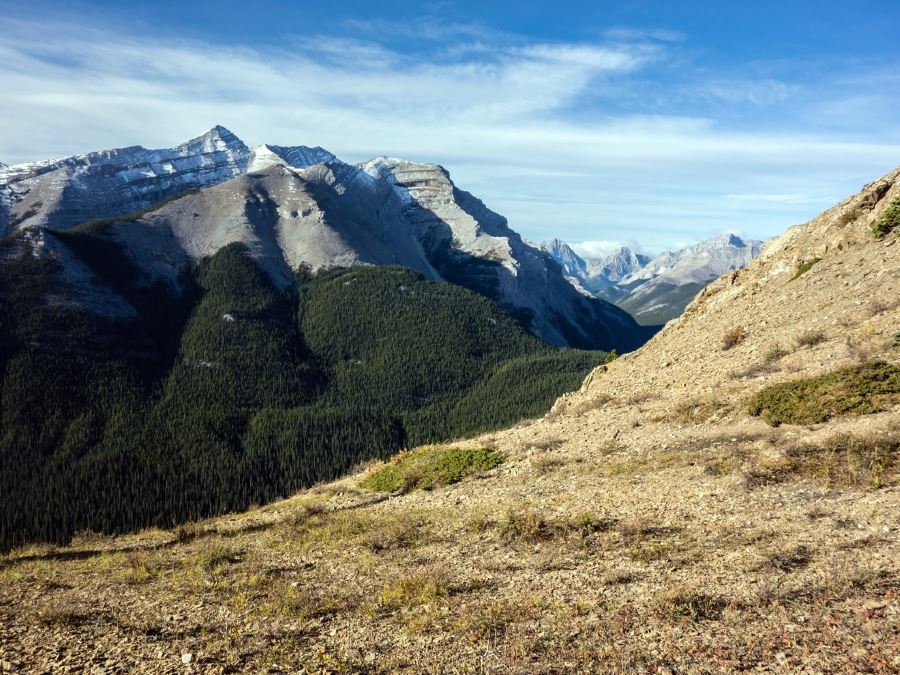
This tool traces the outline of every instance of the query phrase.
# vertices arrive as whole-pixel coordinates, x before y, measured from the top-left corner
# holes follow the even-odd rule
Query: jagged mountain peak
[[[220,125],[216,125],[205,133],[184,143],[177,146],[173,150],[181,156],[193,154],[202,154],[227,151],[249,152],[249,149],[244,142],[228,129]]]
[[[585,260],[578,255],[567,243],[557,237],[553,239],[541,242],[538,247],[554,258],[562,267],[567,276],[579,279],[585,276],[587,264]]]
[[[718,248],[742,248],[759,243],[757,240],[746,240],[733,233],[723,233],[723,234],[703,240],[692,246],[688,246],[686,250],[693,249],[700,250]]]
[[[605,281],[616,283],[643,267],[651,259],[647,256],[637,253],[629,247],[623,246],[616,249],[603,258],[588,260],[587,273],[588,278],[601,278]]]
[[[741,247],[745,245],[745,241],[738,235],[731,233],[724,233],[718,237],[712,238],[708,241],[718,243],[720,243],[724,245],[731,246]]]

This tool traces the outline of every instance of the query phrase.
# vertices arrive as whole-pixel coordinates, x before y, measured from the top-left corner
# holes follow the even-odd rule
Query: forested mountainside
[[[5,548],[29,540],[65,541],[76,530],[119,532],[246,508],[345,472],[357,462],[390,454],[407,445],[471,434],[544,412],[558,395],[575,387],[603,353],[554,348],[526,332],[507,312],[491,300],[455,285],[434,283],[408,268],[368,266],[299,274],[290,285],[277,287],[240,242],[226,245],[180,278],[180,296],[164,283],[147,288],[124,250],[102,235],[108,225],[42,234],[40,243],[24,234],[5,239],[0,248],[0,422],[0,545]],[[79,298],[70,296],[75,272],[80,273]],[[36,247],[65,252],[65,256],[36,255]]]

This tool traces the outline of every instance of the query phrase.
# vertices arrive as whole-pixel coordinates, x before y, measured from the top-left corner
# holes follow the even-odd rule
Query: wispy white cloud
[[[735,79],[729,80],[714,80],[702,83],[692,88],[693,94],[734,104],[748,103],[755,105],[768,105],[785,101],[794,93],[798,91],[799,87],[776,80],[767,78],[758,80]]]
[[[670,61],[675,38],[621,33],[597,43],[538,43],[519,36],[485,39],[479,27],[433,24],[428,37],[440,43],[432,50],[403,53],[379,43],[377,26],[359,31],[356,36],[306,36],[278,46],[255,48],[130,34],[125,30],[0,19],[0,119],[0,160],[10,163],[122,145],[171,146],[220,122],[250,143],[323,145],[350,162],[386,154],[445,164],[461,187],[475,193],[525,235],[536,240],[557,236],[588,242],[641,240],[658,249],[740,227],[755,237],[768,236],[811,215],[900,161],[900,142],[885,142],[883,133],[818,133],[814,126],[730,128],[708,111],[647,113],[645,109],[581,109],[599,92],[640,87],[656,66]],[[719,77],[689,84],[714,93],[726,105],[777,104],[781,89],[770,77],[753,83]],[[727,92],[724,85],[757,92],[750,99]]]
[[[644,29],[631,27],[614,27],[603,32],[604,37],[610,40],[615,41],[656,40],[664,42],[681,42],[686,40],[686,36],[683,32],[671,29],[649,28]]]
[[[418,39],[439,42],[464,40],[482,42],[501,40],[505,42],[519,37],[479,23],[471,22],[450,21],[434,16],[425,16],[404,21],[381,19],[349,19],[344,22],[345,27],[357,31],[374,39],[383,38],[387,36]]]

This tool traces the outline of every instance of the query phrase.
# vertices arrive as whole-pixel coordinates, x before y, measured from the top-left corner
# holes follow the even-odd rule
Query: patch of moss
[[[872,225],[873,234],[880,239],[885,237],[894,231],[900,229],[900,197],[896,197],[887,208],[886,207]]]
[[[494,468],[503,462],[503,456],[495,450],[486,448],[472,449],[450,448],[438,446],[427,446],[418,450],[399,453],[390,461],[361,482],[361,487],[378,492],[407,492],[417,489],[429,490],[439,485],[453,484],[472,474]]]
[[[806,273],[817,263],[822,259],[820,258],[814,258],[810,260],[802,263],[798,267],[794,275],[791,279],[792,281],[802,276]]]
[[[749,404],[748,411],[753,416],[760,416],[773,426],[784,424],[811,424],[824,422],[837,415],[852,414],[869,414],[882,411],[885,405],[900,397],[900,367],[882,362],[875,362],[842,369],[817,377],[778,384],[768,387],[754,395]]]

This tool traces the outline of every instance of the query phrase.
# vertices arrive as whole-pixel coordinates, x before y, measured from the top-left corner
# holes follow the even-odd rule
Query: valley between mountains
[[[574,346],[587,324],[566,325],[566,312],[542,313],[542,292],[564,287],[593,306],[563,275],[562,266],[502,229],[506,225],[443,181],[440,173],[382,160],[374,167],[352,169],[355,179],[387,192],[402,184],[416,202],[385,200],[415,236],[400,267],[368,266],[292,272],[290,217],[319,219],[323,233],[335,231],[334,210],[369,217],[328,162],[296,172],[283,164],[237,176],[144,214],[83,227],[47,228],[53,216],[17,186],[3,268],[24,276],[6,277],[3,298],[18,288],[16,318],[24,307],[78,308],[63,342],[79,344],[78,359],[117,352],[124,362],[92,362],[75,376],[100,377],[96,393],[141,400],[127,369],[137,353],[168,365],[150,419],[180,420],[208,396],[235,397],[211,409],[190,439],[183,453],[237,429],[242,444],[227,469],[253,457],[274,476],[283,475],[272,452],[315,429],[351,429],[339,446],[359,448],[331,478],[263,506],[119,536],[82,530],[66,543],[22,544],[0,557],[0,668],[11,671],[196,672],[875,672],[898,672],[900,647],[900,170],[894,171],[828,211],[768,242],[755,259],[705,285],[681,316],[617,360],[605,357],[621,327],[639,336],[637,324],[605,302],[587,320],[607,322],[611,343],[582,345],[605,351],[559,351],[534,336]],[[58,470],[76,456],[87,458],[80,481],[109,459],[130,411],[101,406],[51,422],[30,416],[42,393],[26,386],[36,369],[61,368],[47,321],[35,310],[4,336],[18,350],[5,362],[4,435],[18,428],[34,447],[61,447],[70,454],[32,455]],[[453,401],[430,411],[410,378],[400,404],[390,389],[368,392],[365,371],[387,377],[403,362],[449,381],[474,373],[492,386],[452,387]],[[407,339],[419,325],[436,345],[470,338],[440,339],[461,313],[483,338],[446,354],[445,370],[417,358]],[[183,326],[154,338],[145,290],[174,289],[172,298],[189,298]],[[125,265],[135,282],[116,288],[104,276],[104,264]],[[536,372],[550,383],[531,398],[515,385]],[[370,296],[388,303],[361,322],[342,320],[365,312],[358,298]],[[351,351],[387,336],[392,349],[371,352],[374,365]],[[411,448],[389,460],[393,435],[413,429]],[[345,232],[316,256],[353,255]],[[480,280],[478,289],[432,282],[456,274]],[[433,233],[434,215],[461,223],[449,236]],[[440,296],[449,306],[432,324],[416,302],[429,309]],[[307,411],[304,396],[352,404]],[[357,391],[385,403],[366,411],[348,395]],[[78,511],[53,524],[69,539]],[[385,451],[364,457],[373,435],[377,428]],[[392,335],[380,314],[407,316]],[[378,418],[347,428],[347,411]],[[485,413],[489,432],[464,421]],[[440,442],[426,431],[446,421]],[[248,372],[265,372],[266,380],[246,382]],[[441,188],[427,215],[419,207]],[[467,230],[459,207],[479,224]],[[489,411],[521,411],[516,421]],[[202,222],[200,239],[184,222]],[[11,409],[8,391],[23,396]],[[265,351],[242,351],[251,340]],[[349,339],[360,324],[373,327]]]

